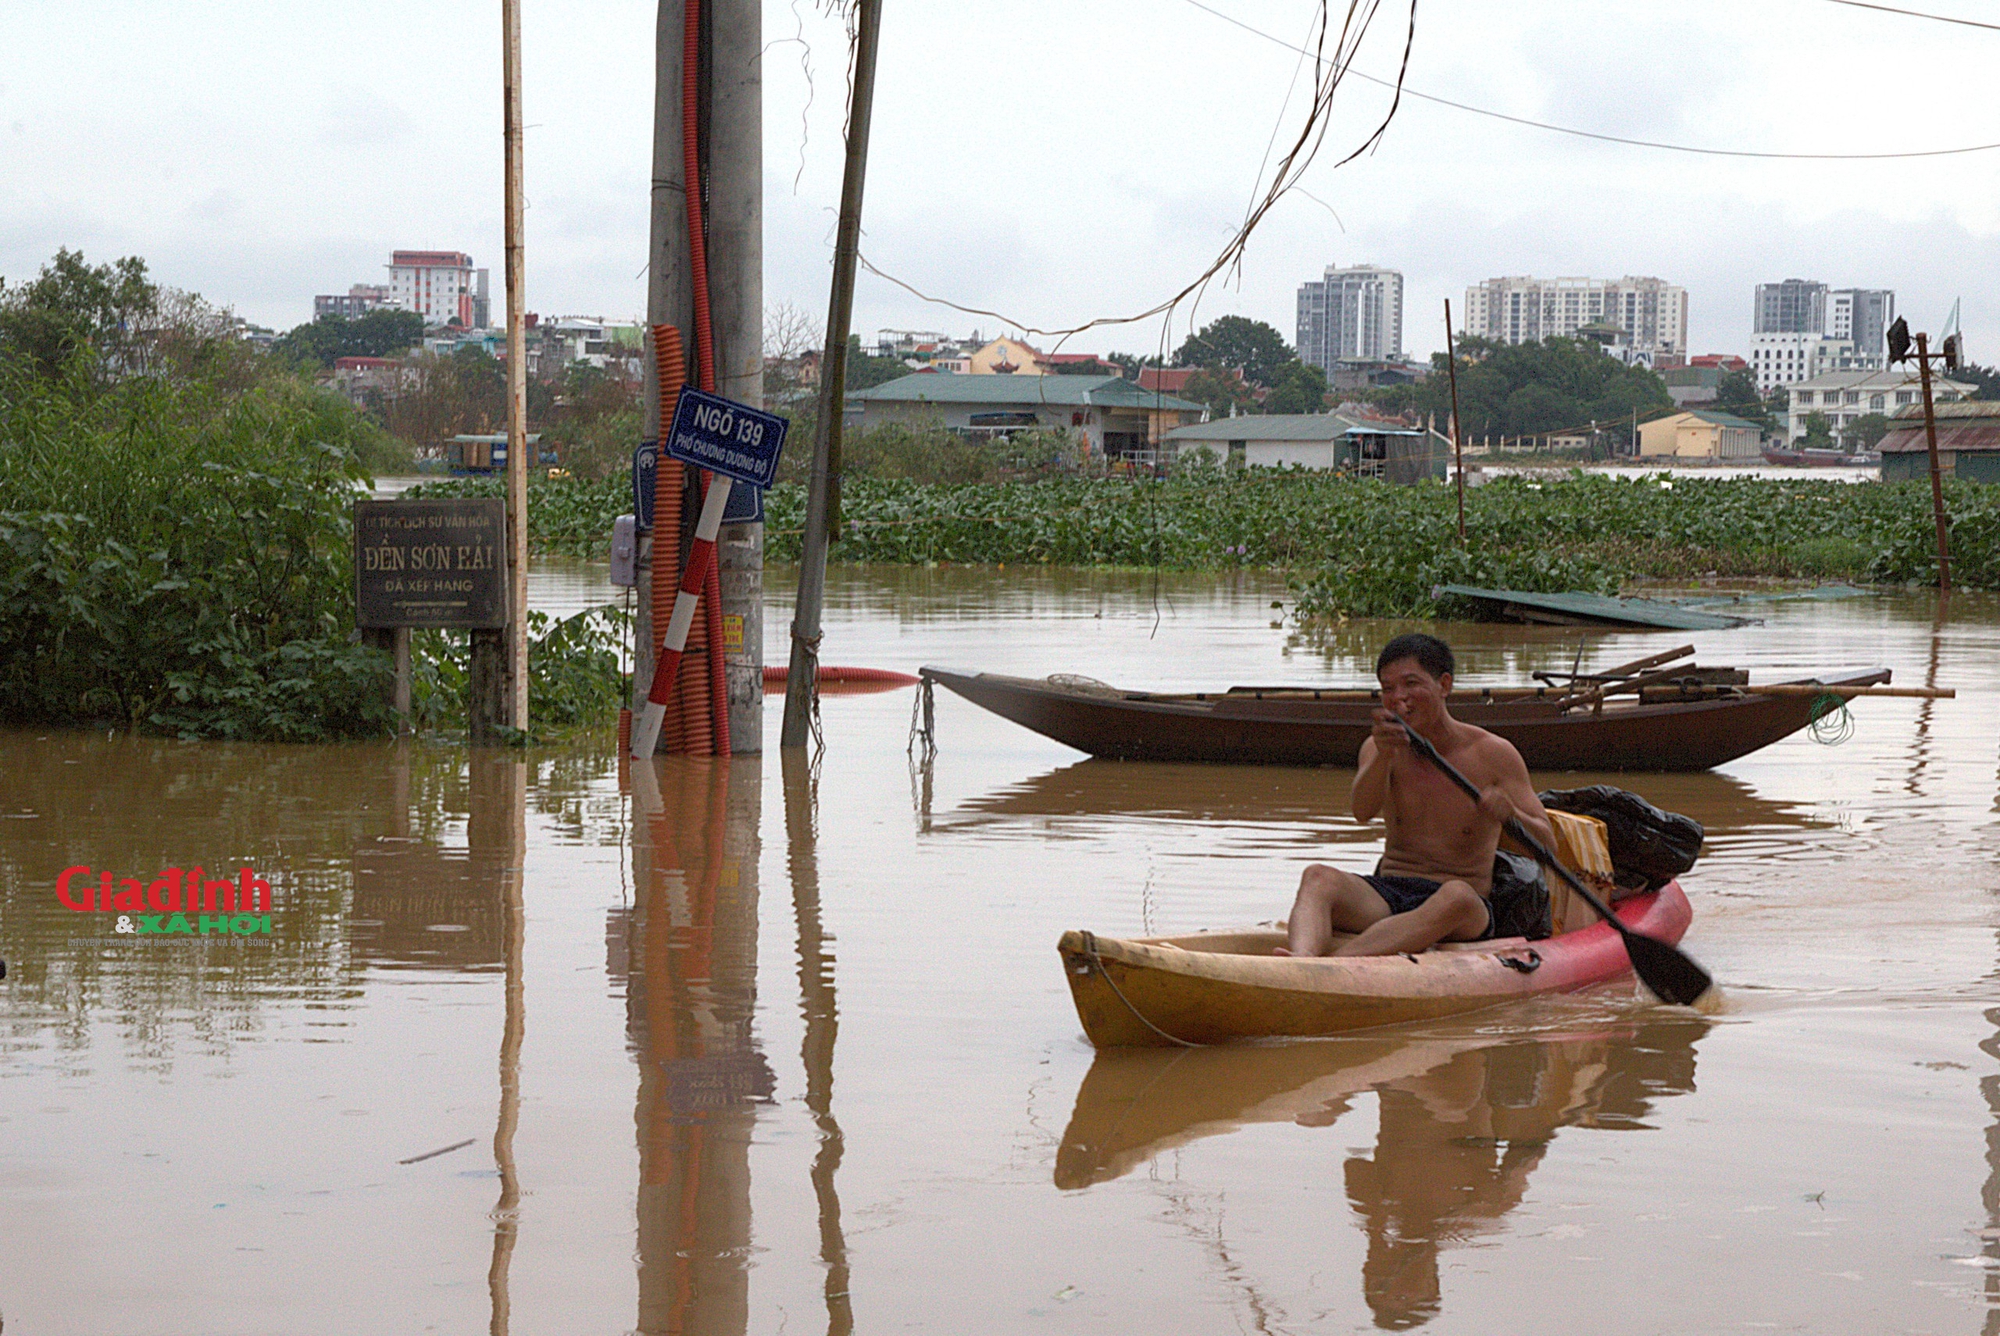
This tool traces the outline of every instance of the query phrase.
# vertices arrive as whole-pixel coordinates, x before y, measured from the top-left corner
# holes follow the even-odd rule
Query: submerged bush
[[[529,611],[530,731],[538,737],[612,721],[624,701],[624,680],[620,665],[620,649],[631,625],[629,615],[616,605],[601,605],[559,620],[537,611]],[[455,731],[464,729],[470,710],[470,644],[467,632],[421,631],[412,634],[412,710],[418,727]]]
[[[118,727],[202,736],[307,739],[379,731],[388,721],[382,701],[386,656],[347,643],[351,623],[350,504],[363,477],[352,448],[367,430],[344,402],[282,378],[235,393],[199,380],[137,375],[99,385],[81,371],[56,377],[28,374],[18,365],[0,368],[0,720],[17,723],[113,722]]]

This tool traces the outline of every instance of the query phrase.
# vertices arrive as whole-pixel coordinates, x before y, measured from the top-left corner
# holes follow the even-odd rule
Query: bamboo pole
[[[525,730],[528,725],[527,599],[527,398],[524,331],[523,166],[521,86],[521,46],[519,0],[502,0],[504,38],[503,69],[504,194],[508,405],[507,531],[511,605],[508,630],[505,716],[510,727]]]
[[[1842,698],[1873,697],[1929,699],[1955,699],[1955,688],[1831,685],[1787,683],[1759,685],[1703,684],[1690,688],[1690,695],[1797,697],[1837,696]],[[1454,689],[1451,700],[1506,701],[1543,699],[1572,706],[1590,704],[1600,699],[1674,684],[1673,670],[1666,670],[1602,688],[1573,694],[1560,687],[1467,687]],[[1356,703],[1379,700],[1379,689],[1353,688],[1262,688],[1233,690],[1226,693],[1132,693],[1135,698],[1159,702],[1179,701],[1307,700]]]
[[[822,362],[812,465],[780,743],[782,747],[800,747],[806,744],[812,703],[817,693],[817,664],[827,549],[838,506],[837,447],[843,427],[845,371],[881,15],[881,0],[858,0],[858,26],[844,176],[826,328],[827,346]]]
[[[1830,695],[1844,698],[1867,697],[1885,697],[1931,699],[1955,699],[1955,689],[1928,687],[1856,686],[1833,686],[1809,684],[1771,684],[1759,686],[1740,686],[1727,689],[1750,695],[1777,696],[1815,696]]]

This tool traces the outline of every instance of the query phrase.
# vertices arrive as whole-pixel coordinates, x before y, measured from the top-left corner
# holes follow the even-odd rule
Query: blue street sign
[[[669,456],[759,487],[769,487],[773,483],[788,422],[784,418],[689,386],[681,390],[665,450]]]
[[[652,529],[659,453],[657,441],[645,441],[635,450],[632,464],[633,510],[639,530],[648,531]],[[723,517],[724,524],[763,523],[765,518],[762,502],[763,488],[744,484],[732,486]]]

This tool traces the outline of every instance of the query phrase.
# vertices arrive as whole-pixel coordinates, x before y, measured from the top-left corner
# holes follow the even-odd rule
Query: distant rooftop
[[[1938,448],[1942,451],[2000,451],[2000,402],[1974,400],[1935,404]],[[1898,412],[1892,429],[1881,438],[1877,448],[1885,454],[1928,451],[1928,436],[1924,426],[1922,405],[1918,404]]]
[[[1919,371],[1911,366],[1874,370],[1831,371],[1802,381],[1789,383],[1782,388],[1789,390],[1813,391],[1818,390],[1844,390],[1868,388],[1901,388],[1919,382]],[[1934,378],[1933,385],[1937,390],[1951,390],[1961,396],[1972,393],[1976,385]]]
[[[849,395],[849,401],[906,403],[1038,405],[1111,407],[1201,412],[1204,406],[1166,394],[1147,391],[1117,376],[1027,375],[981,375],[934,371],[914,373]]]
[[[1341,412],[1319,414],[1247,415],[1176,428],[1164,433],[1165,438],[1177,442],[1212,441],[1226,442],[1275,441],[1331,441],[1356,431],[1390,435],[1421,434],[1420,429],[1408,427],[1399,422],[1365,418]]]
[[[1737,416],[1722,412],[1707,410],[1689,410],[1676,416],[1691,416],[1709,424],[1730,428],[1738,428],[1761,432],[1762,428],[1756,424]]]

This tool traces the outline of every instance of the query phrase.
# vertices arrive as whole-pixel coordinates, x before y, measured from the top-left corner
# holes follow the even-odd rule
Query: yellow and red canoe
[[[1202,1045],[1273,1036],[1329,1036],[1379,1026],[1453,1016],[1544,993],[1567,991],[1631,973],[1621,938],[1608,923],[1596,921],[1536,942],[1520,938],[1470,943],[1445,943],[1414,955],[1297,958],[1271,954],[1287,940],[1281,925],[1167,937],[1118,940],[1070,930],[1058,944],[1085,1036],[1097,1047]],[[1676,944],[1691,923],[1692,908],[1677,881],[1612,906],[1629,929]]]

